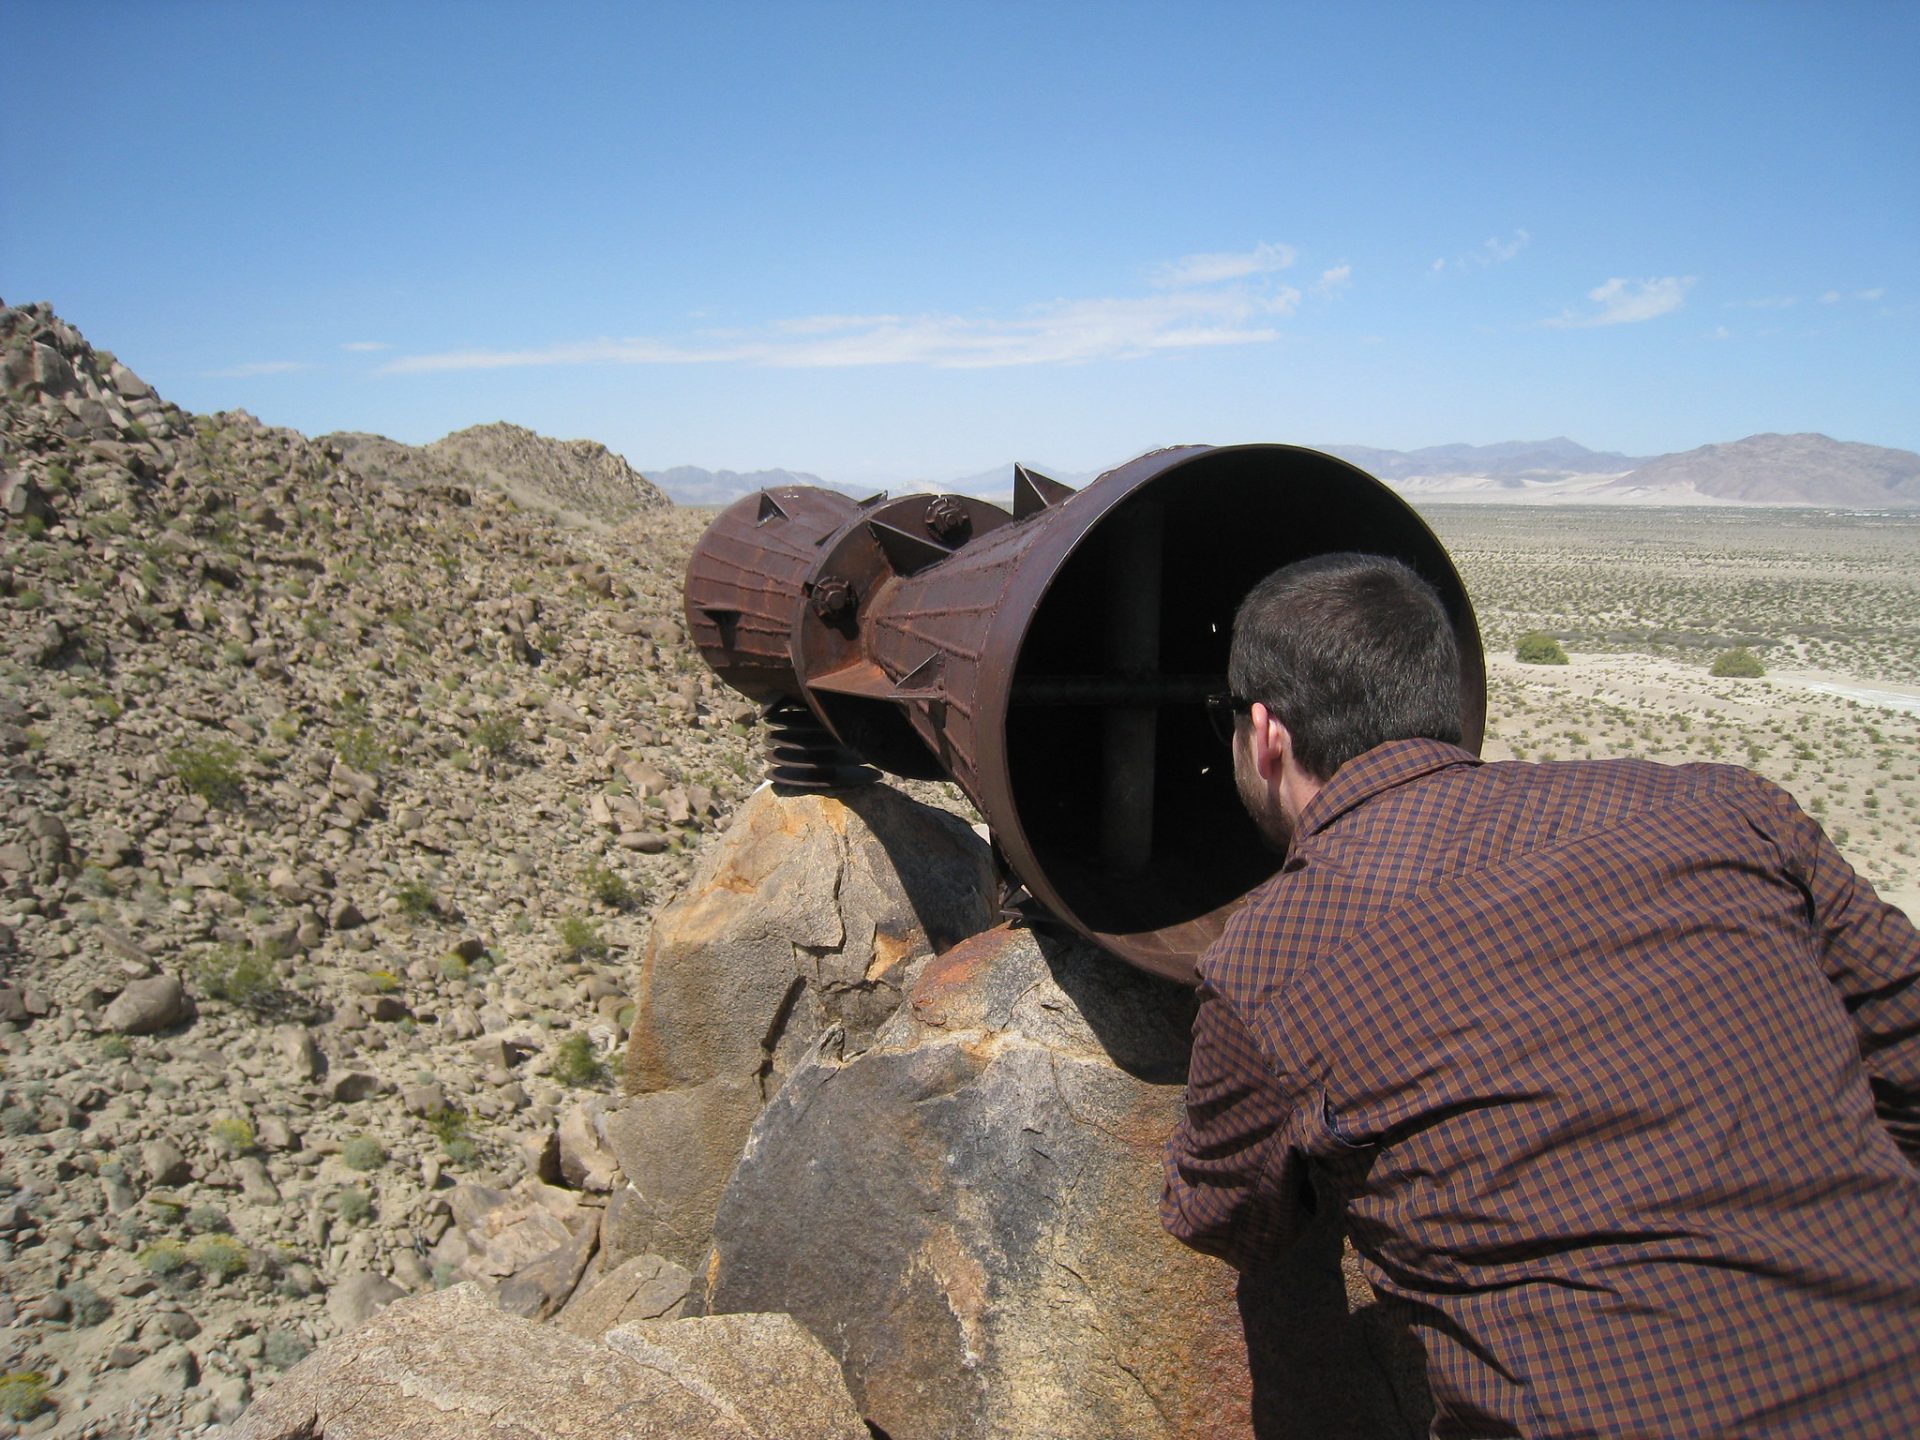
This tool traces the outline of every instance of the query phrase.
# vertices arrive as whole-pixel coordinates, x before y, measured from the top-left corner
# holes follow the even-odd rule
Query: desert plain
[[[1822,823],[1858,872],[1910,915],[1920,915],[1920,515],[1765,508],[1685,508],[1429,505],[1421,513],[1448,548],[1475,604],[1488,660],[1487,758],[1534,760],[1615,756],[1743,764],[1782,785]],[[1517,639],[1532,630],[1560,640],[1568,665],[1521,664],[1514,656]],[[1737,644],[1759,656],[1766,674],[1755,680],[1711,676],[1713,659]]]

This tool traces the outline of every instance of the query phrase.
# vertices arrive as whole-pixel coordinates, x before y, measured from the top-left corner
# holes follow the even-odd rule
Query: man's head
[[[1236,779],[1249,810],[1271,843],[1284,847],[1300,808],[1344,763],[1389,740],[1422,737],[1456,743],[1461,739],[1459,653],[1451,624],[1437,592],[1405,564],[1385,557],[1343,552],[1298,561],[1269,575],[1248,594],[1235,616],[1228,679],[1233,693],[1252,703],[1251,712],[1235,726]]]

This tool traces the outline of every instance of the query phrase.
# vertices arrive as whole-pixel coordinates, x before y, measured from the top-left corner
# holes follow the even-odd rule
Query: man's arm
[[[1272,1256],[1287,1245],[1311,1214],[1312,1194],[1303,1158],[1286,1139],[1292,1111],[1279,1082],[1233,1008],[1203,983],[1186,1094],[1186,1115],[1167,1143],[1161,1217],[1165,1229],[1190,1246],[1225,1259],[1240,1269]]]
[[[1862,1058],[1871,1082],[1878,1115],[1910,1161],[1920,1165],[1920,932],[1900,910],[1880,900],[1867,882],[1861,880],[1816,823],[1781,793],[1780,800],[1789,809],[1793,849],[1811,900],[1815,932],[1827,976],[1839,990],[1858,1031]]]

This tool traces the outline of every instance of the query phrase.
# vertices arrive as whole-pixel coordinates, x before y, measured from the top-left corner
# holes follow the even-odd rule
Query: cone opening
[[[1467,737],[1476,747],[1484,710],[1484,675],[1470,604],[1441,546],[1409,507],[1378,481],[1336,458],[1290,447],[1251,446],[1204,451],[1151,477],[1102,512],[1053,577],[1024,634],[1006,713],[1006,761],[1018,823],[1048,899],[1125,957],[1168,974],[1192,960],[1195,921],[1223,924],[1234,903],[1277,867],[1238,800],[1229,752],[1204,712],[1204,694],[1224,687],[1233,616],[1243,596],[1272,569],[1310,555],[1343,549],[1395,555],[1439,588],[1462,639]],[[1168,958],[1172,929],[1183,957]]]

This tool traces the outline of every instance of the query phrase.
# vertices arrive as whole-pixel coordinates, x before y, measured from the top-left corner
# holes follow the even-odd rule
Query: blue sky
[[[1920,6],[1905,3],[1581,5],[692,4],[615,6],[104,4],[0,7],[9,114],[0,128],[0,297],[45,301],[189,409],[241,408],[306,431],[368,429],[417,443],[491,419],[605,441],[641,466],[794,467],[849,481],[953,478],[1016,458],[1078,471],[1182,441],[1420,445],[1569,435],[1591,447],[1656,454],[1771,429],[1920,449]]]

